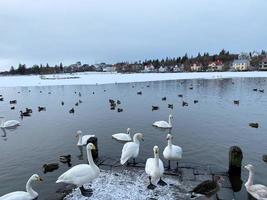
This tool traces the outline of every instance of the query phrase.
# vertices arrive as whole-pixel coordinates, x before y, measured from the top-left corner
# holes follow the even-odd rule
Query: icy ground
[[[87,199],[102,200],[121,200],[119,199],[128,200],[144,200],[148,199],[167,200],[188,199],[187,191],[188,191],[192,188],[180,183],[178,178],[174,176],[164,176],[164,181],[169,185],[164,187],[158,185],[155,190],[151,191],[146,188],[148,184],[148,178],[144,171],[145,170],[131,169],[131,171],[127,170],[117,172],[113,170],[101,171],[100,177],[95,180],[91,185],[85,185],[93,188],[93,195],[89,198],[83,197],[78,189],[76,189],[69,195],[64,199],[69,200],[83,200]]]
[[[57,75],[45,75],[46,78],[64,78],[76,76],[80,78],[72,79],[58,79],[54,80],[42,79],[38,75],[18,76],[0,76],[0,87],[33,86],[40,86],[63,85],[87,85],[102,84],[119,83],[140,82],[155,81],[170,80],[193,79],[217,79],[226,78],[249,77],[267,77],[267,72],[208,72],[186,73],[144,73],[130,74],[108,73],[90,73],[86,72],[86,73],[65,74]]]

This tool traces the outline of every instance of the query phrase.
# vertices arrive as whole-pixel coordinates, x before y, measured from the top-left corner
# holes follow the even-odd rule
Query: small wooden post
[[[228,171],[230,175],[241,176],[241,172],[242,164],[243,154],[241,148],[237,146],[232,146],[229,151],[229,169]]]
[[[88,139],[87,144],[90,143],[95,144],[93,145],[97,148],[94,150],[92,150],[92,156],[94,160],[98,158],[98,141],[97,137],[92,137]]]
[[[243,182],[241,179],[241,173],[243,154],[241,148],[237,146],[232,146],[229,151],[229,169],[228,171],[229,175],[229,179],[231,183],[232,188],[234,192],[239,192],[242,188]]]

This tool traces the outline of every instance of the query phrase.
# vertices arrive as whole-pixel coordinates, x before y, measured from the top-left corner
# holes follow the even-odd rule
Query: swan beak
[[[43,181],[44,180],[40,177],[39,176],[39,181]]]
[[[78,134],[77,133],[75,137],[78,138]]]
[[[143,137],[141,140],[144,141]]]

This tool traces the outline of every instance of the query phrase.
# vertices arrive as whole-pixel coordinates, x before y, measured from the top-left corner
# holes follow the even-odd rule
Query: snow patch
[[[64,74],[56,75],[58,79],[53,80],[49,79],[41,79],[39,75],[17,76],[4,76],[0,77],[0,87],[9,87],[26,86],[24,87],[33,86],[41,86],[64,85],[87,85],[119,83],[141,82],[156,81],[171,80],[194,79],[214,79],[231,78],[235,78],[242,77],[240,78],[253,77],[267,77],[267,72],[208,72],[186,73],[142,73],[130,74],[108,73],[94,73],[84,72],[86,73]],[[54,75],[46,75],[45,77],[49,78],[56,76]],[[71,79],[73,76],[80,78]]]

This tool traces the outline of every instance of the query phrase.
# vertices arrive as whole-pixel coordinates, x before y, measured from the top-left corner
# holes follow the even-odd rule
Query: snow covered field
[[[248,77],[267,77],[267,72],[209,72],[185,73],[144,73],[130,74],[108,73],[78,73],[71,75],[67,74],[55,75],[46,75],[45,78],[60,78],[53,80],[45,79],[41,79],[39,75],[17,76],[0,76],[0,87],[33,86],[40,86],[63,85],[83,85],[104,84],[117,83],[140,82],[155,81],[170,80],[193,79],[218,79],[225,78]],[[72,79],[67,79],[65,78],[76,76],[80,78]],[[66,79],[59,79],[64,78]]]

